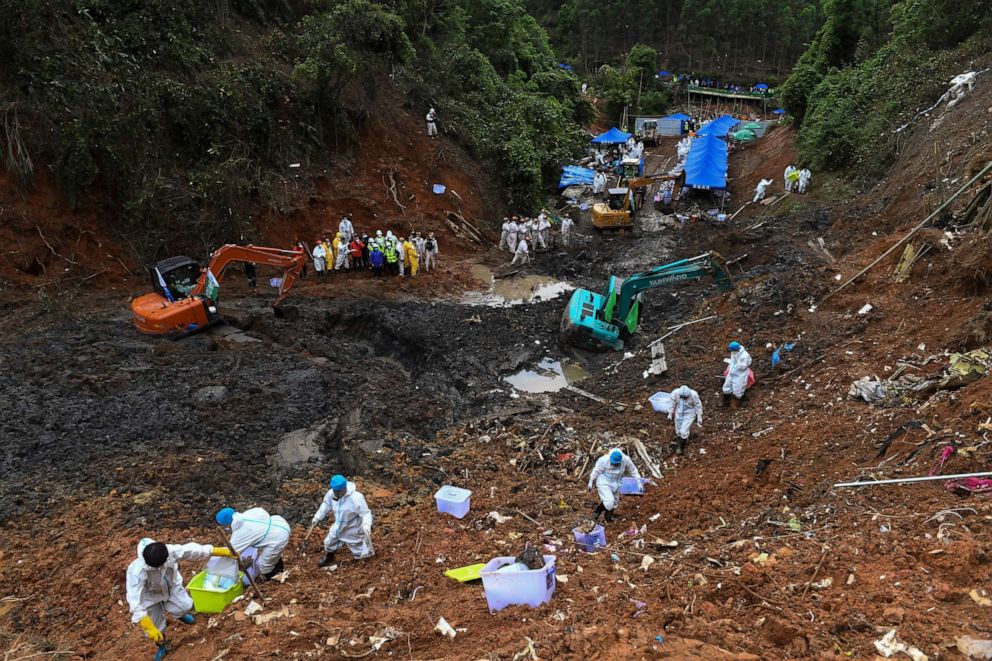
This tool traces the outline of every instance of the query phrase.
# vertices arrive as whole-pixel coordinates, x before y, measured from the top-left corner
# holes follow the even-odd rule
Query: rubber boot
[[[614,514],[613,510],[607,510],[609,509],[605,510],[605,521],[608,523],[612,523],[615,517]]]
[[[687,442],[688,439],[678,438],[677,441],[677,454],[684,454]]]
[[[737,397],[733,397],[730,401],[730,407],[731,411],[735,411],[739,409],[740,405],[740,401]]]
[[[153,661],[160,661],[166,656],[169,651],[167,647],[163,646],[159,646],[159,647],[153,658]]]
[[[333,553],[325,552],[324,556],[321,559],[318,563],[318,567],[326,567],[332,564],[334,560],[335,554]]]
[[[602,504],[598,504],[594,511],[594,520],[598,522],[600,518],[606,510]]]
[[[196,621],[194,616],[190,613],[186,613],[179,618],[182,623],[189,625],[194,624]]]
[[[274,566],[272,570],[264,575],[264,579],[270,580],[276,575],[284,571],[284,566],[283,559],[280,557],[276,564]]]
[[[729,406],[728,405],[730,401],[731,395],[727,394],[723,394],[720,406],[723,407]]]

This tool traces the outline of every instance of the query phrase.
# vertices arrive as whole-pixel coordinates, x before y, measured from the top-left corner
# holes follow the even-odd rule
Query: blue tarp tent
[[[726,189],[727,163],[727,144],[718,137],[710,135],[697,138],[693,140],[687,159],[685,167],[686,178],[685,182],[687,186],[699,189]]]
[[[573,73],[574,69],[572,65],[565,63],[559,63],[558,67]]]
[[[781,108],[780,108],[773,110],[772,113],[777,115],[781,115],[785,114],[785,110]]]
[[[683,113],[676,113],[665,117],[662,119],[671,120],[682,120],[682,121],[691,119],[690,116]]]
[[[672,75],[670,72],[662,70],[657,73],[658,78],[659,77],[668,77]]]
[[[564,188],[572,185],[581,184],[591,185],[595,174],[595,170],[585,168],[577,166],[573,166],[567,165],[562,168],[562,175],[559,184],[559,188]]]
[[[623,132],[615,127],[608,131],[592,139],[591,143],[598,144],[624,144],[631,136],[631,134]]]
[[[759,90],[766,90],[770,87],[767,84],[763,83],[759,83],[754,86],[754,89]]]
[[[741,121],[729,115],[723,115],[703,125],[697,133],[700,136],[707,136],[711,135],[719,137],[725,137],[731,130],[735,126]]]

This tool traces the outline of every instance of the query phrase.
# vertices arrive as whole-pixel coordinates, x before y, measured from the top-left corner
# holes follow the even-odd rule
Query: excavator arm
[[[286,297],[306,264],[306,258],[303,252],[251,245],[243,246],[228,244],[217,249],[212,255],[207,270],[204,270],[190,295],[200,295],[206,292],[208,281],[208,271],[221,283],[226,268],[229,264],[247,262],[283,269],[282,283],[277,296],[273,303],[273,307],[277,307]]]
[[[713,275],[722,291],[728,291],[732,286],[729,271],[724,259],[717,252],[711,251],[695,257],[680,260],[631,276],[624,280],[615,299],[608,292],[606,298],[607,308],[604,312],[604,318],[611,322],[614,318],[625,327],[628,333],[633,333],[637,326],[639,307],[639,294],[645,290],[678,282],[701,279]],[[615,280],[608,286],[615,289]]]
[[[711,251],[695,257],[676,261],[632,276],[624,280],[612,275],[604,292],[600,294],[584,289],[575,289],[562,315],[561,330],[566,339],[577,346],[598,350],[605,348],[623,349],[625,339],[635,332],[639,321],[639,294],[647,289],[683,281],[695,280],[713,275],[722,290],[726,291],[732,288],[732,283],[726,263],[718,253]]]

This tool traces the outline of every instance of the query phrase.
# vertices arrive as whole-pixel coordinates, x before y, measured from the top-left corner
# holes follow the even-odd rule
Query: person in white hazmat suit
[[[551,224],[546,213],[543,209],[538,217],[537,221],[535,237],[539,248],[546,251],[549,244],[548,237]]]
[[[793,185],[790,176],[797,169],[794,165],[790,164],[785,168],[784,175],[784,183],[786,192],[791,192]]]
[[[773,179],[762,179],[756,187],[755,192],[755,196],[753,200],[754,203],[760,202],[764,197],[766,193],[768,187],[773,183]]]
[[[529,255],[529,249],[527,241],[525,238],[521,238],[517,243],[515,253],[510,265],[525,265],[530,262]]]
[[[353,225],[348,216],[344,216],[340,221],[339,226],[339,232],[343,241],[349,244],[355,235]]]
[[[601,194],[606,191],[607,181],[607,176],[602,172],[598,172],[594,175],[592,189],[593,194]]]
[[[505,217],[504,216],[502,224],[501,233],[498,249],[501,251],[507,248],[508,243],[509,227],[509,218]]]
[[[312,253],[314,268],[318,277],[322,276],[326,266],[326,251],[322,242],[318,240],[315,244]]]
[[[574,222],[568,214],[562,219],[561,228],[561,234],[563,246],[568,247],[570,243],[571,232],[574,225]]]
[[[373,518],[364,496],[358,492],[355,483],[348,481],[342,474],[332,476],[329,487],[320,506],[311,521],[311,527],[316,526],[332,511],[335,519],[324,540],[325,554],[318,563],[320,567],[326,567],[332,563],[337,550],[346,545],[356,559],[365,559],[374,555],[371,537]]]
[[[201,562],[212,556],[233,557],[229,548],[191,543],[179,545],[161,543],[144,537],[137,545],[137,558],[130,563],[126,571],[126,597],[132,617],[132,623],[138,624],[153,642],[161,645],[154,658],[158,661],[165,656],[167,649],[163,644],[167,613],[190,625],[196,621],[190,612],[193,608],[193,601],[186,589],[178,567],[178,561]]]
[[[605,512],[605,522],[612,522],[614,518],[614,511],[618,503],[621,481],[624,476],[628,475],[639,481],[641,475],[632,460],[619,449],[613,449],[608,453],[601,456],[596,462],[590,476],[588,486],[589,492],[595,486],[601,502],[594,511],[594,517],[597,521]]]
[[[520,238],[520,233],[521,229],[517,221],[518,220],[515,215],[510,221],[508,226],[507,245],[509,251],[512,255],[516,252],[517,244]]]
[[[729,400],[732,409],[736,409],[746,390],[749,370],[752,360],[749,354],[739,342],[733,341],[728,344],[730,355],[727,373],[722,388],[724,406]]]
[[[694,422],[701,427],[702,421],[702,405],[697,391],[694,390],[686,385],[682,385],[671,393],[672,401],[672,408],[668,416],[669,420],[674,420],[675,428],[675,435],[678,440],[678,453],[684,452],[685,446],[690,434],[691,428]]]
[[[800,172],[799,176],[798,185],[798,192],[802,194],[806,194],[811,178],[811,171],[807,168],[803,168]]]
[[[292,530],[287,521],[281,516],[269,514],[265,509],[259,507],[251,508],[240,514],[230,507],[219,510],[215,518],[219,525],[231,528],[231,545],[240,556],[251,546],[257,550],[255,561],[255,569],[258,575],[268,579],[283,571],[282,553],[288,544]]]

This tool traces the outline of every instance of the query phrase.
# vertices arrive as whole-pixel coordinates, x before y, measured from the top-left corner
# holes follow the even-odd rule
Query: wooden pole
[[[941,475],[906,478],[893,479],[869,481],[860,481],[833,484],[833,488],[869,486],[888,484],[900,484],[931,481],[958,479],[974,477],[992,477],[992,472],[982,472],[978,473],[947,475]]]
[[[823,304],[835,294],[847,287],[908,241],[932,219],[947,207],[954,200],[988,172],[992,169],[992,161],[989,161],[983,169],[949,198],[939,207],[911,230],[900,240],[867,266],[836,289],[830,292],[820,301],[819,305]]]

